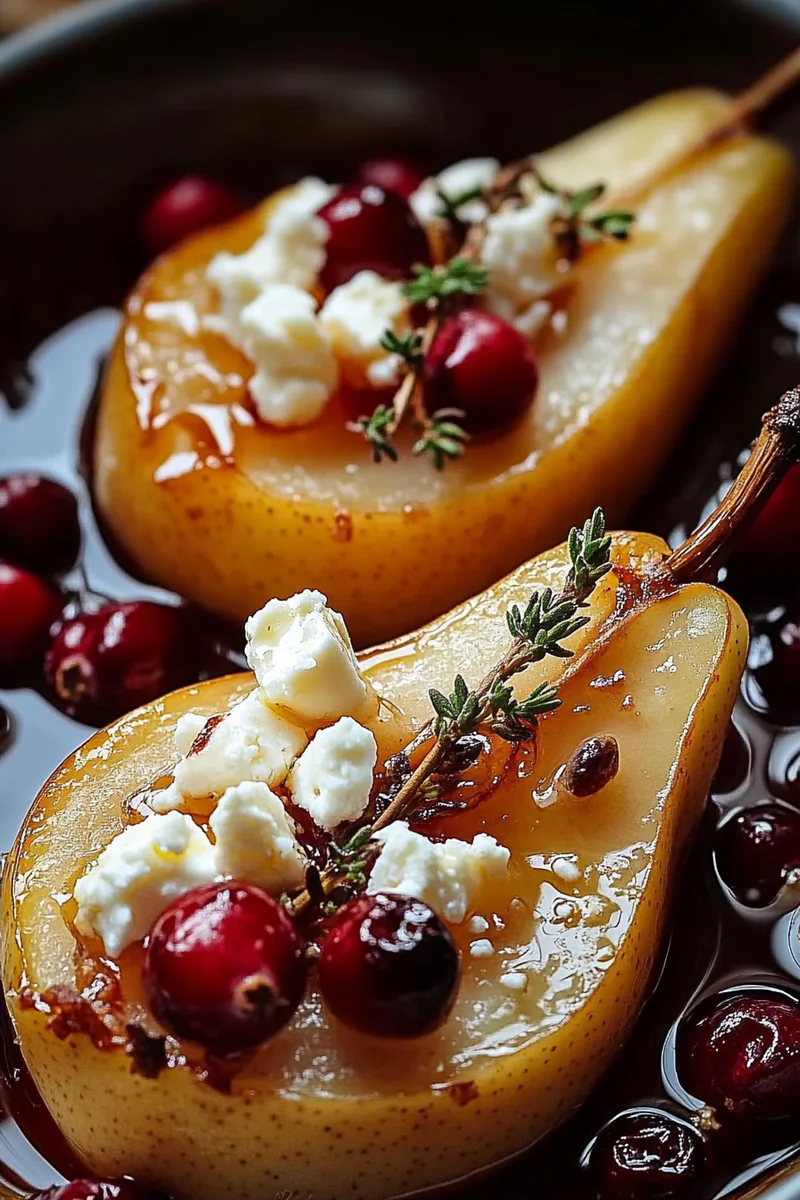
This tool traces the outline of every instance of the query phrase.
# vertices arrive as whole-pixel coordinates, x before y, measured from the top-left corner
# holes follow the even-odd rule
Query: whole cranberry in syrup
[[[770,640],[772,657],[754,670],[753,675],[774,719],[793,723],[800,719],[800,619],[788,618],[771,631]]]
[[[218,1054],[232,1054],[260,1045],[289,1021],[303,997],[306,979],[305,942],[283,905],[252,885],[221,883],[199,888],[173,903],[154,925],[146,951],[143,972],[144,985],[153,1013],[173,1034],[196,1041]]]
[[[491,313],[468,309],[448,318],[439,332],[427,357],[424,372],[425,403],[429,412],[444,409],[458,409],[464,414],[460,421],[469,433],[480,433],[502,429],[522,418],[533,403],[538,383],[538,369],[531,347],[519,331],[501,318]]]
[[[127,1180],[96,1180],[85,1179],[73,1181],[59,1186],[54,1186],[36,1194],[33,1200],[166,1200],[161,1194],[142,1188]]]
[[[59,706],[71,716],[90,723],[103,724],[194,679],[197,673],[193,663],[188,624],[183,610],[146,601],[104,605],[95,613],[84,613],[65,621],[53,639],[45,659],[45,675]]]
[[[61,615],[62,602],[59,593],[48,583],[32,573],[5,562],[0,562],[0,669],[17,670],[35,662],[45,649],[51,628]]]
[[[147,207],[142,220],[142,237],[150,253],[159,253],[175,245],[187,237],[204,229],[231,219],[243,209],[236,195],[222,183],[203,176],[189,175],[174,181],[155,196]]]
[[[0,478],[0,557],[38,573],[48,575],[67,570],[75,563],[80,549],[81,536],[76,497],[65,487],[56,481],[34,472],[23,472]]]
[[[357,173],[357,179],[360,184],[374,185],[386,191],[393,192],[407,200],[418,188],[425,178],[424,172],[415,164],[408,160],[394,157],[368,160],[361,165]]]
[[[748,1120],[769,1120],[796,1116],[800,1102],[800,1006],[776,992],[740,993],[712,997],[687,1015],[677,1033],[677,1065],[681,1084],[693,1096],[714,1108],[718,1115]]]
[[[459,956],[450,934],[435,913],[425,903],[402,895],[380,894],[353,899],[336,914],[322,949],[319,961],[319,984],[324,999],[337,1018],[361,1031],[378,1036],[404,1038],[420,1036],[437,1028],[447,1016],[455,999],[459,975]]]
[[[757,805],[739,812],[721,824],[717,832],[715,843],[715,859],[720,876],[742,903],[754,906],[766,906],[777,896],[791,871],[800,867],[800,812],[783,805]]]
[[[355,184],[341,188],[333,198],[320,209],[318,215],[327,224],[326,261],[321,273],[321,281],[326,290],[330,291],[351,279],[359,271],[370,270],[388,279],[404,279],[410,277],[413,264],[429,262],[429,248],[426,234],[406,200],[396,193],[371,184]]]
[[[685,1193],[701,1174],[706,1162],[705,1146],[701,1135],[688,1123],[660,1110],[643,1109],[622,1114],[613,1120],[600,1132],[591,1149],[588,1165],[601,1200],[665,1200]]]
[[[800,559],[796,553],[787,552],[787,546],[794,546],[800,533],[800,465],[795,465],[785,476],[762,510],[742,535],[735,550],[734,563],[750,573],[763,575],[766,580],[793,580],[800,577]]]

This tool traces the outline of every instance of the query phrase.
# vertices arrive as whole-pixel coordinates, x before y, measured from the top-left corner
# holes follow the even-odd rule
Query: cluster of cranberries
[[[196,1041],[216,1055],[225,1056],[252,1049],[271,1037],[289,1021],[301,1002],[306,987],[308,955],[305,940],[283,905],[252,885],[225,883],[201,887],[173,903],[156,922],[146,948],[143,977],[151,1009],[164,1026],[178,1036]],[[399,1038],[418,1037],[437,1027],[449,1012],[456,994],[459,971],[458,953],[445,926],[426,904],[401,895],[360,896],[339,909],[329,924],[318,962],[320,992],[331,1011],[343,1022],[369,1034]]]
[[[0,676],[5,680],[43,681],[55,703],[70,716],[99,725],[198,677],[193,624],[184,610],[145,601],[109,604],[65,617],[65,611],[74,601],[61,585],[60,578],[75,565],[82,544],[77,499],[64,485],[32,471],[0,478]]]
[[[463,427],[473,435],[504,428],[522,417],[533,401],[538,381],[538,367],[528,342],[513,325],[494,314],[470,307],[446,317],[426,359],[423,382],[427,411],[458,410]],[[370,270],[389,280],[409,279],[416,264],[430,264],[429,241],[408,200],[423,180],[423,173],[411,163],[397,159],[380,159],[363,163],[354,182],[343,186],[316,214],[327,226],[326,256],[320,282],[327,293],[350,280],[359,271]],[[206,226],[226,220],[239,209],[236,197],[216,181],[192,176],[177,181],[157,196],[146,212],[143,229],[148,249],[158,252]],[[427,315],[424,311],[415,315],[424,324]]]

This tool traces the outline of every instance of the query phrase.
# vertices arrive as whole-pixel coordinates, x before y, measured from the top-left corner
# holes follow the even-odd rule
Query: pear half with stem
[[[799,445],[798,395],[789,395],[769,417],[753,456],[716,515],[677,553],[647,534],[614,535],[610,569],[590,596],[587,624],[570,637],[573,659],[546,659],[517,678],[521,695],[546,678],[558,683],[562,706],[542,720],[533,752],[502,748],[497,782],[478,801],[425,827],[462,838],[487,830],[511,850],[509,874],[483,894],[478,912],[492,954],[473,955],[474,926],[453,928],[462,956],[462,980],[455,1008],[439,1030],[412,1043],[373,1039],[338,1024],[327,1012],[313,981],[291,1023],[238,1068],[226,1094],[198,1077],[199,1048],[175,1042],[170,1067],[151,1079],[133,1071],[122,1039],[60,1020],[56,997],[85,983],[86,949],[75,942],[70,899],[76,877],[131,817],[125,800],[145,782],[171,772],[174,722],[185,711],[219,712],[253,686],[249,677],[229,677],[179,691],[126,717],[93,737],[54,774],[32,807],[3,875],[3,974],[11,1015],[24,1059],[49,1109],[77,1154],[101,1176],[129,1173],[184,1200],[257,1199],[288,1188],[329,1200],[345,1195],[375,1200],[443,1186],[495,1166],[549,1132],[581,1103],[631,1031],[656,960],[684,847],[697,824],[716,766],[745,661],[748,627],[736,603],[712,585],[691,580],[710,574],[736,526],[769,490]],[[422,728],[430,715],[428,690],[461,672],[472,681],[493,668],[508,646],[503,615],[537,588],[562,585],[571,558],[561,546],[530,562],[476,598],[413,634],[362,656],[363,673],[387,702],[373,726],[384,760]],[[565,788],[564,767],[585,738],[611,736],[619,743],[619,771],[596,795],[580,801]],[[125,952],[111,990],[118,1019],[158,1031],[140,996],[141,947]]]
[[[246,392],[253,365],[202,322],[219,307],[204,270],[215,253],[246,251],[269,222],[271,200],[234,222],[196,237],[159,259],[138,282],[129,299],[100,400],[94,463],[96,498],[102,516],[121,546],[151,579],[224,616],[240,622],[271,595],[285,596],[307,586],[321,589],[344,616],[358,648],[418,627],[557,541],[598,503],[616,524],[656,474],[721,356],[768,262],[786,216],[794,181],[788,154],[771,141],[740,132],[705,146],[704,138],[726,120],[732,101],[710,90],[692,90],[658,97],[538,157],[542,172],[563,188],[578,189],[601,179],[637,213],[633,235],[625,245],[593,247],[566,280],[554,323],[536,339],[541,378],[533,408],[508,431],[470,443],[463,457],[437,472],[428,460],[410,456],[410,437],[397,463],[370,461],[369,449],[345,426],[381,397],[334,395],[320,420],[302,429],[282,430],[252,420]]]

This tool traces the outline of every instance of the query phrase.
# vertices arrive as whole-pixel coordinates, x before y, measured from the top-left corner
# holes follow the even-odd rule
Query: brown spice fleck
[[[126,1026],[128,1038],[125,1047],[125,1052],[131,1059],[131,1072],[149,1079],[156,1079],[168,1065],[165,1037],[149,1033],[138,1024],[131,1023]]]
[[[349,511],[345,509],[339,509],[334,514],[334,529],[333,534],[334,540],[345,543],[351,541],[353,537],[353,522],[352,517]]]
[[[47,1027],[61,1040],[77,1034],[86,1034],[97,1049],[107,1050],[120,1043],[119,1021],[104,1006],[92,1002],[70,985],[59,984],[41,993],[35,993],[28,989],[24,990],[19,999],[21,1007],[38,1011],[47,1015]]]
[[[454,1103],[460,1107],[465,1106],[477,1099],[480,1093],[477,1086],[473,1081],[469,1080],[467,1081],[446,1085],[443,1089]]]
[[[567,762],[563,778],[564,787],[576,798],[586,798],[595,794],[604,788],[616,775],[619,769],[619,746],[617,740],[608,734],[587,739],[579,745]]]

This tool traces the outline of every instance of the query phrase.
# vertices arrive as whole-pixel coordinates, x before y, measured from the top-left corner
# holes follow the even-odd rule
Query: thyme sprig
[[[564,259],[571,263],[577,262],[584,244],[610,240],[623,241],[628,240],[635,217],[633,212],[621,209],[614,209],[588,216],[586,210],[606,193],[606,183],[598,182],[575,191],[560,188],[545,177],[536,165],[532,163],[531,172],[542,190],[561,199],[565,209],[564,215],[556,218],[553,228],[557,244]]]
[[[411,450],[414,456],[429,454],[435,469],[441,470],[448,459],[452,459],[462,455],[468,436],[463,428],[458,422],[458,418],[464,415],[458,410],[438,410],[422,425],[421,434]]]
[[[446,767],[458,766],[458,744],[464,736],[484,728],[513,743],[534,738],[538,719],[558,707],[557,686],[547,682],[540,683],[525,698],[517,699],[509,685],[512,678],[549,655],[566,659],[573,653],[562,643],[589,621],[583,612],[598,581],[610,568],[611,538],[606,534],[603,510],[597,509],[581,528],[572,529],[567,544],[570,566],[563,588],[556,594],[551,587],[533,592],[524,610],[513,604],[505,615],[512,639],[506,652],[474,690],[459,673],[448,695],[434,688],[429,693],[434,715],[398,757],[410,765],[410,755],[428,743],[426,754],[412,771],[402,771],[402,781],[390,801],[374,819],[357,830],[343,846],[331,845],[328,868],[321,874],[321,886],[327,897],[341,884],[355,891],[366,883],[366,869],[377,848],[373,840],[375,833],[393,821],[410,816],[421,802],[435,794],[431,779]],[[299,915],[315,902],[306,890],[292,900],[292,911]]]
[[[484,189],[477,186],[465,189],[454,195],[449,195],[441,188],[436,188],[436,195],[440,206],[436,216],[457,227],[465,225],[460,210],[469,203],[484,198]]]
[[[472,297],[480,295],[486,288],[488,277],[487,269],[462,254],[451,258],[446,264],[430,266],[418,264],[412,268],[414,278],[403,285],[403,295],[413,304],[440,302],[454,296],[465,296]]]

